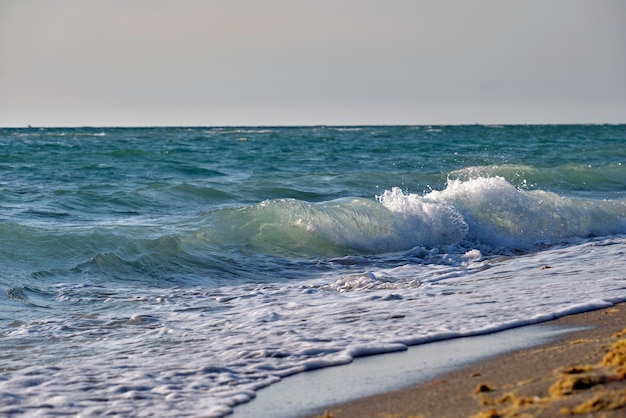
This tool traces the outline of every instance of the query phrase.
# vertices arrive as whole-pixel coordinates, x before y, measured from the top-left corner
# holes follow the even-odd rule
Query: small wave
[[[518,187],[526,189],[561,190],[571,193],[580,190],[602,192],[608,191],[623,192],[626,181],[626,165],[621,163],[589,164],[577,164],[570,163],[547,167],[537,167],[515,164],[508,164],[481,166],[473,166],[453,171],[448,174],[448,181],[460,180],[467,181],[478,178],[501,177]]]
[[[50,295],[43,290],[28,286],[21,287],[12,287],[7,290],[7,295],[12,299],[25,305],[40,308],[49,308],[48,304]]]
[[[227,190],[222,190],[218,188],[204,186],[188,183],[184,183],[173,185],[162,183],[155,183],[138,190],[143,194],[151,196],[156,195],[161,198],[160,194],[163,194],[163,198],[169,198],[170,200],[174,198],[186,200],[191,198],[196,199],[200,199],[207,202],[214,203],[220,201],[236,200],[236,196]]]

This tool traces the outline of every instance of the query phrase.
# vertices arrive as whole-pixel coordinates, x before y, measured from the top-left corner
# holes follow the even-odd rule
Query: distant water
[[[505,329],[626,301],[626,125],[581,126],[465,126],[233,128],[152,128],[0,129],[0,415],[50,415],[221,416],[254,397],[256,390],[297,372],[350,362],[354,357],[406,349],[408,345]]]

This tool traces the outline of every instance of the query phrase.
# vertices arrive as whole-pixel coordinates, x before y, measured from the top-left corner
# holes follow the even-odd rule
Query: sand
[[[549,326],[585,328],[565,334],[550,343],[514,351],[471,364],[427,382],[403,389],[366,397],[340,404],[319,409],[312,417],[361,418],[494,417],[524,416],[531,417],[583,416],[596,417],[626,417],[626,303],[614,307],[565,317],[549,322]]]

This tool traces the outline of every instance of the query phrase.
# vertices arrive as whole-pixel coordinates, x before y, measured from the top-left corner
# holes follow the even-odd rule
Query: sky
[[[0,126],[185,126],[447,124],[568,123],[626,123],[626,0],[185,0],[0,0]]]

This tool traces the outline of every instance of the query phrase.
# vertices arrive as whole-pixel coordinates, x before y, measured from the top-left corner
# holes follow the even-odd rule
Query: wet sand
[[[409,347],[406,351],[357,358],[351,363],[340,366],[323,368],[290,376],[277,383],[258,391],[255,399],[250,402],[236,407],[232,418],[255,418],[259,417],[286,418],[303,417],[321,410],[328,405],[337,404],[426,382],[447,373],[488,358],[518,349],[536,346],[552,341],[560,335],[570,332],[574,329],[570,327],[543,325],[532,325],[499,332],[469,337],[451,339]]]
[[[555,338],[551,342],[517,350],[476,362],[411,387],[360,398],[352,401],[317,409],[310,417],[359,418],[497,417],[519,416],[546,417],[572,416],[607,417],[626,417],[626,304],[620,304],[611,308],[568,316],[546,323],[548,327],[578,329]],[[293,416],[302,416],[294,410]],[[485,340],[483,336],[473,337]],[[402,380],[402,374],[396,378]]]

